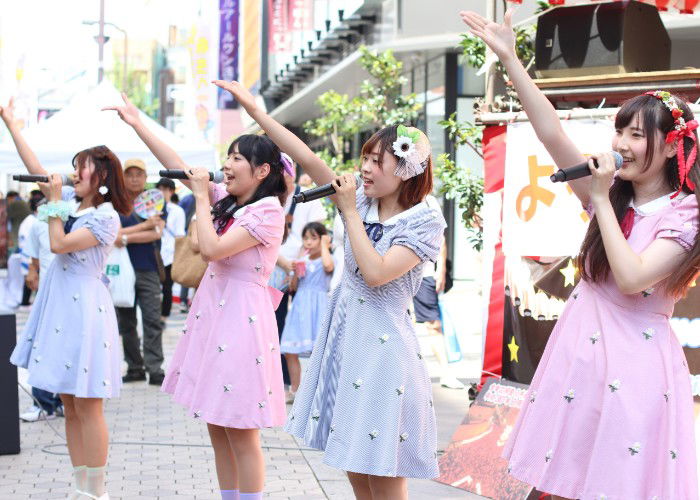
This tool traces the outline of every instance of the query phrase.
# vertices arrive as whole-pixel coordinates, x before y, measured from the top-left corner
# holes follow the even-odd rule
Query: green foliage
[[[106,76],[111,80],[115,87],[126,93],[129,98],[134,105],[153,119],[157,119],[160,105],[159,99],[154,97],[150,91],[150,83],[146,71],[129,71],[127,75],[127,89],[122,88],[124,85],[124,69],[121,61],[115,61],[114,68],[112,71],[106,72]]]
[[[320,110],[320,117],[305,123],[304,128],[307,133],[323,140],[324,146],[318,154],[336,173],[344,173],[353,170],[360,160],[346,158],[349,143],[358,133],[397,123],[414,123],[421,106],[417,101],[415,94],[402,95],[402,87],[408,80],[401,74],[403,63],[397,60],[391,51],[380,53],[370,50],[363,46],[360,50],[359,64],[367,71],[371,78],[362,82],[358,96],[352,98],[345,94],[340,94],[332,90],[325,92],[316,100]]]
[[[454,199],[458,207],[462,212],[462,221],[468,232],[468,240],[474,249],[481,250],[483,246],[483,223],[480,213],[483,203],[483,178],[467,168],[459,168],[447,152],[437,158],[435,174],[440,180],[439,192],[449,199]],[[455,112],[448,119],[438,122],[441,126],[447,130],[449,138],[458,146],[466,145],[472,148],[478,155],[482,157],[481,142],[483,126],[477,126],[467,122],[457,122]]]

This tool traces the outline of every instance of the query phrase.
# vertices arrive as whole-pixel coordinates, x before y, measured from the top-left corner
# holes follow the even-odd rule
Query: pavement
[[[112,499],[219,499],[213,455],[205,425],[200,421],[187,417],[185,411],[156,387],[139,382],[125,384],[120,397],[106,402],[105,411],[110,433],[110,451],[107,476],[107,488]],[[21,454],[0,456],[0,499],[5,500],[67,498],[71,491],[71,466],[65,445],[63,419],[21,424]],[[309,449],[280,428],[261,431],[266,463],[265,498],[286,499],[354,499],[345,474],[322,463],[322,452]],[[463,359],[450,365],[450,371],[466,383],[475,380],[480,374],[481,355],[480,298],[473,284],[458,282],[448,296],[453,304],[459,304],[457,323],[464,326],[460,331]],[[443,451],[455,429],[467,412],[469,402],[467,391],[442,388],[439,384],[441,369],[430,349],[430,342],[423,329],[418,328],[419,337],[433,382],[434,402],[438,423],[438,448]],[[408,496],[412,499],[476,499],[480,497],[434,481],[410,479]],[[174,304],[174,313],[167,322],[163,338],[166,364],[174,351],[185,317]],[[20,411],[32,405],[29,396],[19,387]],[[28,311],[17,313],[18,333],[26,320]],[[26,379],[26,372],[20,370],[20,384]]]

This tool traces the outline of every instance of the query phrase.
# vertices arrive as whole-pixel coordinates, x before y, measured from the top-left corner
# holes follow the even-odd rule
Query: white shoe
[[[34,422],[42,420],[48,420],[55,419],[56,415],[52,414],[48,416],[44,410],[36,406],[33,406],[27,410],[20,415],[20,419],[26,422]]]
[[[77,490],[75,491],[81,496],[78,498],[81,498],[93,500],[109,500],[109,496],[107,492],[98,497],[89,493],[83,491]]]
[[[465,388],[464,384],[455,377],[451,377],[443,376],[440,380],[440,386],[451,389],[457,389],[461,390]]]

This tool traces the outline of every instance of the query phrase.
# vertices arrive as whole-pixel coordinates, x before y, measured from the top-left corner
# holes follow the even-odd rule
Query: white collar
[[[410,208],[399,213],[380,223],[383,225],[391,225],[419,210],[430,207],[425,200]],[[378,203],[378,199],[372,197],[369,209],[364,219],[366,223],[379,223]]]
[[[75,217],[80,217],[87,214],[91,213],[96,210],[113,210],[113,206],[111,202],[105,202],[95,207],[94,206],[85,208],[81,210],[77,210],[79,203],[76,201],[75,209],[73,215]]]
[[[630,205],[639,215],[646,216],[652,215],[662,209],[670,205],[672,201],[672,197],[673,193],[669,193],[659,197],[643,204],[635,207],[634,200],[630,200]],[[683,199],[687,194],[682,193],[675,199],[679,200]]]
[[[245,211],[247,209],[254,206],[265,204],[271,204],[279,208],[281,205],[278,197],[274,196],[269,196],[261,199],[253,203],[244,206],[236,210],[233,215],[235,217],[242,215]]]

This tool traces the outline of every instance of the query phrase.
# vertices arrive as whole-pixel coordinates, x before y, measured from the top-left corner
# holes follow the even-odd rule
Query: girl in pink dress
[[[162,390],[172,395],[174,400],[186,407],[190,416],[206,421],[214,450],[222,499],[262,499],[265,465],[259,439],[259,429],[282,425],[286,417],[278,336],[274,312],[282,294],[266,285],[276,261],[284,230],[283,204],[286,188],[283,172],[291,167],[283,161],[280,150],[267,136],[242,135],[230,145],[224,166],[225,182],[219,185],[209,182],[209,172],[204,169],[187,167],[175,152],[156,138],[139,120],[136,108],[124,96],[125,106],[112,108],[134,129],[165,167],[185,169],[196,201],[196,231],[199,249],[209,265],[195,296],[179,342],[165,378]]]
[[[617,176],[612,153],[594,155],[598,167],[589,159],[592,176],[568,183],[592,217],[578,260],[582,280],[574,290],[548,342],[518,420],[503,454],[514,477],[562,499],[698,499],[692,397],[689,372],[682,349],[668,323],[675,303],[696,278],[700,261],[700,245],[698,241],[698,197],[694,190],[700,176],[697,155],[696,122],[686,102],[670,93],[655,91],[625,101],[616,117],[612,148],[625,158]],[[471,12],[462,12],[462,18],[476,36],[484,40],[504,64],[538,136],[560,168],[587,161],[563,132],[552,105],[534,84],[516,57],[509,11],[502,26]]]

